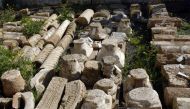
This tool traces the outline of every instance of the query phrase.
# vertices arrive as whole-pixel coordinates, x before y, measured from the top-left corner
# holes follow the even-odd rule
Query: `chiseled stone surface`
[[[61,99],[62,94],[64,90],[65,86],[67,82],[67,79],[59,77],[53,77],[47,88],[42,97],[36,108],[37,109],[57,109],[60,101]]]
[[[90,61],[85,62],[84,67],[84,71],[82,73],[81,79],[85,84],[87,86],[91,86],[92,87],[100,78],[101,80],[101,65],[99,61],[90,60]]]
[[[186,74],[188,77],[190,74],[190,67],[189,65],[173,64],[167,64],[169,65],[165,65],[162,67],[162,71],[161,72],[163,76],[167,82],[167,86],[170,87],[189,87],[189,83],[187,79],[184,78],[177,75],[179,72]]]
[[[25,83],[26,85],[25,81],[21,75],[20,71],[18,70],[8,70],[10,71],[6,71],[1,77],[2,84],[3,90],[4,95],[10,97],[11,97],[16,93],[24,90],[25,88]]]
[[[62,99],[61,104],[59,108],[60,109],[74,109],[79,108],[80,105],[82,101],[86,94],[86,88],[84,84],[81,80],[77,80],[70,82],[66,84],[65,93]]]
[[[190,98],[188,98],[178,97],[174,99],[173,104],[173,108],[171,109],[189,109],[190,107]]]
[[[123,84],[123,90],[124,88],[123,92],[124,90],[124,97],[130,90],[140,87],[147,87],[152,88],[152,85],[151,85],[149,77],[146,71],[147,70],[145,70],[141,68],[137,68],[139,69],[134,69],[129,72],[129,74]]]
[[[172,105],[173,100],[177,97],[182,97],[189,98],[190,96],[190,88],[179,88],[175,87],[177,88],[173,87],[166,87],[164,90],[164,99],[166,106],[171,107]]]
[[[87,95],[85,99],[84,98],[84,103],[82,105],[81,109],[112,109],[112,98],[111,96],[106,94],[104,91],[97,89],[92,89],[94,90],[89,90]]]
[[[126,103],[126,106],[131,108],[135,108],[150,109],[162,109],[162,106],[157,92],[151,88],[143,87],[139,87],[141,88],[137,88],[132,90],[127,94],[125,99]]]
[[[71,55],[66,55],[61,58],[62,59],[61,62],[61,70],[59,75],[62,77],[67,78],[69,81],[79,79],[81,75],[81,73],[84,69],[84,63],[87,59],[87,57],[85,55],[81,54],[69,54]]]

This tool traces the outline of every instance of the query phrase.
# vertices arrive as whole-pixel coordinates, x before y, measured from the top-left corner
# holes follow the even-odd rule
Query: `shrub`
[[[130,41],[128,44],[128,49],[127,47],[128,52],[126,54],[126,58],[123,77],[126,78],[130,70],[138,68],[142,68],[146,70],[150,77],[150,78],[154,84],[157,81],[160,75],[160,74],[159,70],[155,68],[155,64],[156,60],[157,49],[156,47],[151,45],[148,43],[143,43],[143,36],[137,34],[135,31],[133,35],[129,37]]]
[[[21,73],[21,74],[26,81],[29,81],[32,76],[33,76],[34,72],[35,72],[34,67],[31,61],[26,60],[22,58],[19,52],[14,52],[10,50],[4,48],[0,46],[0,76],[5,72],[8,70],[15,69],[19,69]]]
[[[24,28],[23,32],[25,36],[26,35],[28,37],[33,36],[31,35],[38,34],[40,32],[42,27],[44,23],[45,22],[41,20],[39,21],[34,21],[30,18],[28,17],[24,17],[23,19],[22,17],[21,23],[23,24]]]
[[[65,6],[64,7],[57,9],[57,11],[59,15],[58,20],[60,23],[67,19],[67,20],[71,20],[70,21],[73,19],[72,16],[73,10],[72,12],[71,8],[69,8]]]
[[[14,21],[15,17],[15,11],[11,8],[10,8],[0,11],[0,26],[4,25],[3,24],[3,23],[10,22]]]
[[[182,22],[182,28],[181,26],[178,30],[178,34],[181,35],[190,35],[190,23],[185,21]]]

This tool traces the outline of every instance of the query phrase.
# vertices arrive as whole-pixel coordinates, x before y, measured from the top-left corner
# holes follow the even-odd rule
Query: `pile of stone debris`
[[[29,9],[20,11],[28,15],[34,20],[44,19],[45,22],[40,34],[34,35],[28,39],[21,32],[23,28],[20,24],[20,21],[14,22],[8,22],[3,25],[1,39],[3,42],[3,46],[9,49],[22,51],[22,56],[36,64],[38,67],[36,75],[30,80],[30,85],[31,89],[36,90],[38,96],[41,96],[39,103],[36,103],[32,92],[25,92],[26,84],[18,69],[10,70],[4,73],[1,78],[3,93],[3,97],[0,98],[0,107],[6,109],[18,109],[24,107],[24,109],[108,109],[117,109],[124,102],[122,106],[127,109],[162,109],[162,105],[157,92],[153,89],[147,72],[141,68],[131,70],[126,80],[122,80],[122,74],[125,63],[126,44],[128,40],[127,35],[132,34],[132,30],[130,25],[130,18],[134,18],[134,16],[143,16],[139,4],[132,4],[129,10],[124,5],[120,5],[112,5],[110,9],[103,8],[99,8],[95,11],[91,9],[87,9],[72,21],[66,20],[60,24],[57,20],[58,15],[54,14],[52,9],[48,8],[43,9],[31,14]],[[175,66],[176,61],[189,63],[188,58],[189,49],[188,42],[188,36],[176,37],[176,31],[181,22],[178,18],[169,17],[165,7],[161,4],[157,5],[151,5],[151,10],[152,16],[149,20],[148,26],[152,29],[154,39],[151,44],[158,45],[160,51],[158,55],[158,66],[163,66],[163,70],[162,72],[167,81],[168,88],[165,89],[165,97],[167,105],[171,105],[174,99],[174,104],[187,105],[185,101],[189,99],[184,97],[190,97],[190,92],[188,86],[188,78],[186,74],[189,69],[189,66],[180,64]],[[56,67],[60,65],[60,71],[56,74]],[[177,75],[185,75],[186,79],[175,76]],[[130,16],[129,18],[126,11],[130,11]],[[185,88],[174,88],[176,87],[187,87]],[[124,95],[119,95],[121,91]],[[172,54],[173,58],[168,57]],[[122,96],[124,101],[119,97]],[[123,88],[121,88],[121,84],[123,84]],[[174,106],[177,107],[181,107],[178,105]],[[183,109],[181,108],[173,108],[176,109]]]

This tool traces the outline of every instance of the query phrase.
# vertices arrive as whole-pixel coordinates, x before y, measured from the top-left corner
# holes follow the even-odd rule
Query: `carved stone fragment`
[[[124,81],[123,87],[124,91],[123,89],[124,93],[124,97],[130,90],[140,87],[147,87],[152,88],[152,85],[151,85],[149,77],[147,73],[144,69],[138,68],[139,69],[134,69],[130,71],[128,77],[127,75],[126,81]]]
[[[89,61],[85,62],[84,69],[84,71],[82,73],[81,79],[85,84],[87,86],[92,87],[100,78],[101,80],[101,66],[100,62],[92,60],[93,61]]]
[[[113,39],[105,39],[102,43],[102,48],[98,54],[96,60],[97,60],[101,61],[104,56],[112,56],[116,58],[117,60],[116,65],[121,68],[124,67],[125,60],[125,56],[124,54],[118,46],[118,41]]]
[[[117,85],[114,83],[115,82],[109,79],[102,79],[98,81],[97,81],[94,86],[93,89],[98,89],[102,90],[107,94],[112,96],[112,108],[114,108],[116,104],[116,100],[117,90]]]
[[[93,41],[88,37],[89,38],[81,38],[77,40],[74,40],[74,47],[72,51],[72,53],[77,54],[83,54],[88,57],[90,57],[91,53],[92,55],[93,49],[92,45]]]
[[[5,96],[11,97],[16,93],[24,90],[25,88],[25,81],[22,76],[21,77],[20,71],[16,70],[8,70],[10,71],[6,71],[1,77],[2,84],[3,88],[3,92]]]
[[[91,9],[87,9],[77,18],[76,22],[80,25],[88,25],[90,23],[92,16],[93,18],[94,13],[95,12]]]
[[[42,69],[46,68],[49,69],[54,69],[58,63],[58,62],[60,58],[63,53],[64,52],[62,47],[55,47],[57,48],[53,49],[47,58],[41,66],[40,68]]]
[[[15,40],[4,40],[3,43],[3,45],[10,49],[13,49],[19,46],[19,43]]]
[[[36,108],[37,109],[57,109],[58,107],[59,102],[61,99],[62,94],[64,90],[64,88],[67,82],[67,79],[62,78],[58,77],[53,77],[51,81],[43,95],[42,98],[38,104]]]
[[[35,57],[34,62],[36,62],[36,64],[40,65],[44,64],[43,63],[50,53],[54,48],[54,46],[50,44],[47,44],[41,52]]]
[[[65,32],[67,28],[70,23],[70,21],[69,20],[65,20],[59,27],[56,31],[52,36],[48,38],[47,43],[50,43],[54,45],[55,47],[57,44],[63,36],[63,35]]]
[[[109,94],[108,96],[104,91],[97,89],[93,89],[95,90],[89,90],[87,95],[81,108],[82,109],[112,109],[112,98]]]
[[[70,55],[66,55],[62,57],[61,65],[62,65],[61,69],[60,76],[66,78],[70,81],[70,80],[74,80],[79,79],[82,71],[83,71],[84,67],[84,63],[87,59],[87,57],[82,54],[72,54]]]
[[[126,106],[130,108],[135,108],[150,109],[162,109],[162,106],[157,92],[151,88],[143,87],[139,87],[141,88],[137,88],[130,91],[127,95],[125,99],[126,103]]]
[[[32,46],[33,48],[38,42],[41,38],[42,37],[38,34],[36,34],[34,35],[28,39],[27,43],[28,41],[28,43],[25,44]]]
[[[74,109],[79,108],[80,104],[85,96],[86,94],[86,88],[84,84],[81,80],[76,80],[71,82],[70,82],[66,84],[65,93],[65,94],[62,99],[61,104],[59,108],[60,109]]]

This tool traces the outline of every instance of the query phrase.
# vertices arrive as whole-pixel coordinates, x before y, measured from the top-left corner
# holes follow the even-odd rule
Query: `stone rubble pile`
[[[110,6],[110,9],[104,8],[98,8],[97,10],[87,9],[82,12],[78,18],[76,18],[72,21],[66,20],[59,24],[57,19],[58,15],[53,13],[53,9],[49,8],[40,9],[36,12],[32,12],[29,10],[22,10],[19,12],[24,12],[34,20],[46,20],[39,34],[36,34],[29,38],[23,35],[22,30],[23,28],[19,21],[17,22],[10,22],[3,25],[1,41],[3,41],[3,46],[9,49],[21,51],[22,57],[31,60],[37,67],[37,72],[27,84],[21,75],[19,70],[16,69],[5,72],[1,77],[3,93],[3,97],[0,97],[0,108],[7,109],[11,108],[16,109],[22,108],[27,109],[117,109],[121,108],[130,109],[162,109],[162,105],[158,93],[154,90],[149,76],[145,69],[142,68],[132,69],[124,80],[122,76],[125,61],[126,45],[128,41],[128,35],[132,34],[130,19],[143,17],[142,16],[141,8],[139,4],[131,4],[129,9],[124,5],[117,5],[119,4]],[[165,80],[164,83],[164,94],[165,104],[168,106],[173,106],[173,109],[184,109],[189,106],[190,90],[189,86],[190,56],[190,41],[189,36],[177,36],[177,30],[181,25],[181,20],[178,18],[170,17],[164,4],[149,5],[151,17],[148,22],[147,26],[151,29],[153,38],[152,45],[156,45],[158,49],[157,60],[157,67],[162,68],[161,73]],[[32,90],[36,92],[26,91],[26,85],[29,85]],[[40,97],[38,102],[34,101],[36,96]],[[59,71],[56,71],[58,67],[60,67]],[[74,1],[79,3],[79,0]]]
[[[159,4],[155,5],[150,5],[150,11],[151,17],[149,20],[148,27],[151,28],[152,34],[152,45],[153,45],[157,46],[158,50],[156,67],[161,68],[161,73],[164,79],[163,81],[164,97],[164,101],[166,106],[170,109],[187,109],[189,108],[189,104],[188,104],[190,96],[189,95],[189,77],[190,73],[189,64],[190,66],[189,53],[190,49],[189,48],[189,39],[190,39],[189,35],[179,35],[178,36],[177,31],[180,27],[182,22],[179,18],[175,17],[170,17],[166,8],[165,4]]]

